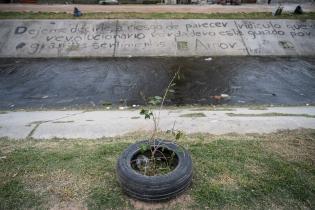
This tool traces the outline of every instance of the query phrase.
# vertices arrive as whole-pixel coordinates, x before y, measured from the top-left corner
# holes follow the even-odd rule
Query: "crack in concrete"
[[[114,46],[113,55],[112,57],[116,57],[116,47],[117,41],[118,27],[118,22],[120,21],[116,20],[115,30],[115,34],[114,38],[115,38],[114,42]]]
[[[238,26],[236,21],[234,19],[234,23],[237,29],[239,34],[240,34],[241,40],[246,50],[248,56],[250,56],[250,54],[248,50],[248,48],[245,42],[243,35]]]
[[[82,114],[86,112],[87,111],[83,111],[78,113],[72,114],[71,114],[67,116],[62,117],[50,120],[44,121],[31,122],[29,125],[35,124],[34,128],[30,131],[26,138],[28,139],[33,137],[33,136],[35,132],[38,128],[41,125],[46,123],[55,121],[63,119],[70,117],[76,116]]]
[[[44,123],[37,123],[37,125],[36,123],[34,127],[27,136],[26,139],[32,138],[32,136],[36,130],[39,126],[40,125]]]

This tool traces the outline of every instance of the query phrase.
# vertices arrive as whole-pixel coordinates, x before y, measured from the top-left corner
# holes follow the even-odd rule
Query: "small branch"
[[[168,85],[166,89],[163,97],[162,100],[158,113],[157,122],[157,127],[159,126],[160,118],[160,113],[162,109],[166,98],[171,86],[173,83],[173,82],[179,73],[181,68],[180,66],[177,71],[172,78]]]
[[[176,119],[173,124],[172,130],[172,134],[173,133],[175,129]]]

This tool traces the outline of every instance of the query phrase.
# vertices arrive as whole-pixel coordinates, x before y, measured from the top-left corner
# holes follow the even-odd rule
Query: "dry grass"
[[[203,134],[186,135],[178,142],[189,150],[193,158],[194,170],[193,185],[185,194],[167,202],[159,203],[146,203],[130,199],[123,194],[115,178],[115,167],[117,156],[131,143],[144,138],[148,133],[139,132],[119,137],[93,140],[75,139],[70,140],[56,139],[42,141],[32,139],[28,140],[14,141],[2,138],[0,143],[0,161],[0,209],[128,209],[226,209],[259,209],[263,208],[278,209],[314,209],[315,203],[315,130],[309,129],[285,131],[262,135],[255,134],[249,135],[238,135],[234,134],[218,136]],[[169,134],[160,134],[165,138],[169,138]]]
[[[233,117],[302,117],[311,118],[315,118],[315,115],[305,114],[297,114],[281,113],[275,112],[271,112],[269,113],[253,114],[246,114],[230,113],[226,113],[228,116]]]
[[[179,117],[183,117],[192,118],[206,117],[207,116],[203,113],[201,112],[197,112],[195,113],[191,113],[179,115]]]
[[[304,130],[297,130],[294,134],[290,131],[283,131],[280,133],[275,133],[272,135],[268,136],[267,140],[264,142],[263,146],[266,150],[271,151],[279,155],[289,161],[311,161],[315,166],[315,143],[314,139],[315,137],[315,133],[305,133]]]
[[[134,209],[143,210],[156,210],[175,209],[186,209],[190,207],[193,202],[193,201],[190,195],[186,194],[183,194],[171,200],[163,202],[158,202],[160,203],[154,202],[144,202],[137,200],[133,199],[129,199],[131,205]]]

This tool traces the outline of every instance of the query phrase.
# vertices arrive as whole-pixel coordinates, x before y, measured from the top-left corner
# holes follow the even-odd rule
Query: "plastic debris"
[[[211,61],[213,59],[210,57],[208,58],[206,58],[205,61]]]
[[[227,94],[221,94],[221,97],[224,98],[229,98],[231,97]]]
[[[147,157],[143,155],[139,155],[136,160],[136,164],[139,169],[143,168],[141,167],[146,167],[148,165],[149,161],[148,157]]]
[[[223,98],[221,96],[215,95],[210,97],[213,99],[216,100],[221,100]]]
[[[274,16],[280,16],[282,13],[284,7],[280,6],[271,14]]]
[[[80,10],[76,7],[74,9],[73,15],[74,17],[78,17],[82,16],[82,14]]]
[[[294,13],[295,14],[303,14],[303,11],[301,6],[299,5],[295,8]]]
[[[120,110],[124,110],[129,108],[126,106],[119,106],[118,109]]]
[[[211,96],[209,97],[217,102],[221,102],[219,101],[226,99],[230,99],[230,96],[227,94],[220,94],[222,95],[217,95]]]

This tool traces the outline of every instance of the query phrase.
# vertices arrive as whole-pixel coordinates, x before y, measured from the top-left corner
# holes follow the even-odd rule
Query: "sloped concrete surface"
[[[175,58],[123,58],[81,59],[52,58],[46,59],[0,59],[0,110],[36,109],[34,110],[71,108],[80,109],[87,109],[104,108],[104,104],[118,106],[144,105],[143,94],[147,97],[161,95],[176,71],[180,68],[180,77],[173,88],[176,93],[168,96],[167,105],[186,105],[190,104],[217,105],[225,104],[239,106],[258,104],[281,106],[296,106],[315,105],[315,57],[302,58],[304,57],[265,57],[223,56],[225,57]],[[227,93],[230,97],[220,100],[215,100],[210,96],[216,96]]]
[[[151,120],[145,120],[139,114],[139,110],[115,110],[111,111],[43,111],[21,112],[10,112],[0,114],[0,137],[7,137],[15,139],[30,137],[41,139],[48,139],[56,137],[63,138],[86,138],[90,139],[94,138],[118,136],[131,132],[140,131],[148,131],[153,128],[153,124]],[[267,133],[276,131],[282,129],[315,128],[315,107],[275,107],[264,110],[251,110],[247,108],[236,108],[226,111],[210,111],[198,109],[188,109],[162,110],[161,115],[160,128],[164,131],[172,129],[175,121],[175,128],[187,133],[195,133],[199,132],[215,134],[238,133]],[[184,116],[193,113],[203,113],[206,117],[202,117]],[[275,113],[270,116],[257,116],[258,114]],[[296,116],[275,116],[280,114],[285,115],[293,114]],[[228,113],[241,114],[241,116],[232,116]]]
[[[34,20],[4,20],[0,22],[0,57],[25,57],[29,58],[48,57],[120,57],[173,56],[177,57],[186,56],[224,56],[228,55],[251,56],[315,56],[315,20],[219,20],[197,20]]]

